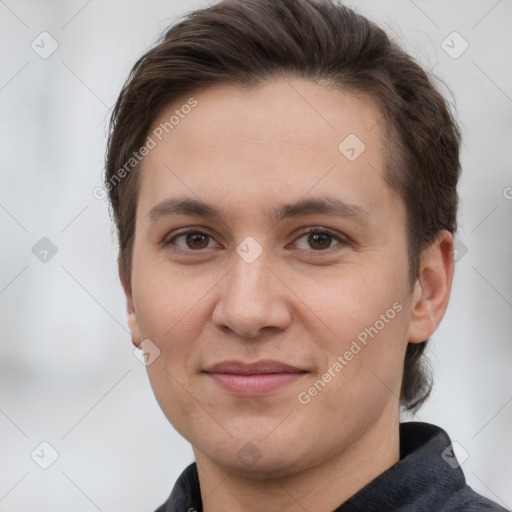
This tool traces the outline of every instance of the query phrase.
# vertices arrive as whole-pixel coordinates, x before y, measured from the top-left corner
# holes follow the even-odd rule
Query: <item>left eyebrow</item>
[[[265,210],[266,215],[276,223],[286,218],[297,217],[318,214],[332,215],[347,218],[352,218],[367,227],[372,225],[370,213],[363,207],[357,204],[344,202],[337,198],[329,196],[320,196],[307,199],[303,199],[293,203],[284,204]],[[154,221],[162,217],[177,215],[184,215],[218,219],[226,224],[228,217],[227,212],[198,199],[185,197],[183,198],[169,198],[155,205],[148,213],[149,218]]]

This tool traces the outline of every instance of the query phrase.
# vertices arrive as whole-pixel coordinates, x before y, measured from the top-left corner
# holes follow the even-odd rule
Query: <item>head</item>
[[[395,413],[400,405],[414,411],[426,400],[432,386],[423,356],[428,339],[443,317],[448,301],[453,271],[452,236],[456,229],[460,134],[447,105],[426,72],[376,25],[344,6],[327,0],[232,0],[192,13],[165,33],[160,42],[136,62],[113,110],[107,155],[105,180],[119,239],[119,273],[127,297],[129,321],[134,345],[148,338],[160,355],[147,369],[158,402],[174,427],[203,452],[229,465],[234,460],[231,445],[244,446],[250,439],[286,466],[298,462],[282,456],[295,436],[317,426],[294,456],[304,464],[331,452],[334,446],[348,446],[362,432]],[[283,361],[304,371],[294,382],[264,396],[242,397],[221,389],[204,370],[216,362],[233,359],[247,361],[266,359]],[[331,440],[312,455],[314,438]],[[278,431],[267,435],[289,410],[290,414]],[[332,422],[319,427],[322,415],[332,415]],[[305,233],[316,226],[317,234]]]

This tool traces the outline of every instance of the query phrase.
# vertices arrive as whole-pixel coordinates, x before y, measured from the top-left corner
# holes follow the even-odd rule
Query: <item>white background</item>
[[[193,460],[191,448],[169,425],[153,398],[144,367],[134,356],[126,322],[124,299],[117,277],[115,245],[105,202],[93,198],[92,189],[101,184],[107,118],[132,64],[180,14],[208,5],[205,1],[34,1],[0,0],[0,124],[1,156],[0,220],[1,236],[0,298],[0,511],[152,511],[166,499],[181,471]],[[419,414],[419,419],[441,425],[470,455],[462,466],[471,487],[512,509],[512,239],[512,188],[512,105],[511,0],[467,1],[356,1],[358,10],[383,24],[417,58],[440,77],[452,91],[463,132],[460,223],[459,238],[468,250],[457,264],[452,299],[446,316],[434,337],[431,354],[436,382],[433,396]],[[48,59],[42,59],[30,46],[43,30],[49,32],[60,46]],[[58,451],[58,459],[47,469],[39,468],[30,455],[45,440]],[[461,56],[453,60],[440,45],[455,30],[470,44]],[[58,253],[44,264],[31,251],[40,238],[47,237],[57,246]]]

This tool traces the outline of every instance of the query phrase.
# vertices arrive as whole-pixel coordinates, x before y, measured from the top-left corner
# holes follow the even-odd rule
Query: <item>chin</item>
[[[240,460],[236,452],[227,457],[223,453],[222,460],[213,461],[220,466],[223,466],[227,471],[235,473],[237,475],[255,479],[268,480],[266,479],[282,478],[296,473],[306,468],[299,467],[296,453],[292,458],[289,453],[274,453],[269,457],[261,456],[260,460],[248,461]],[[303,457],[301,462],[304,463]]]
[[[261,479],[278,478],[297,473],[315,464],[314,456],[309,456],[304,451],[304,446],[301,439],[296,439],[288,434],[285,439],[275,436],[273,440],[264,436],[270,431],[265,429],[265,434],[258,436],[249,436],[218,440],[209,439],[209,443],[205,446],[204,442],[199,445],[200,453],[207,455],[212,462],[227,471],[245,477]],[[316,455],[317,450],[311,447],[310,453]]]

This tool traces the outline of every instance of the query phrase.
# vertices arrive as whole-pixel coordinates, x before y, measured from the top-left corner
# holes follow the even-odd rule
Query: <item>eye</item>
[[[194,251],[204,249],[215,246],[214,240],[210,235],[194,228],[190,228],[179,233],[174,236],[166,242],[166,245],[175,245],[181,249]],[[214,243],[214,246],[209,246],[210,242]],[[176,241],[183,240],[180,244]]]
[[[333,239],[339,243],[335,245],[345,245],[349,242],[341,236],[323,228],[313,228],[301,234],[295,243],[300,250],[307,250],[310,248],[316,251],[322,251],[333,248],[331,245]],[[306,237],[306,242],[300,248],[298,241]]]
[[[301,234],[295,241],[295,246],[301,250],[308,250],[312,249],[317,252],[324,252],[329,249],[332,249],[338,245],[346,245],[350,242],[346,237],[332,232],[324,228],[315,227],[309,229]],[[198,252],[204,249],[215,247],[215,241],[211,235],[196,228],[188,228],[176,234],[165,243],[165,245],[175,246],[180,250],[191,252]],[[332,244],[333,240],[337,242],[334,246]]]

